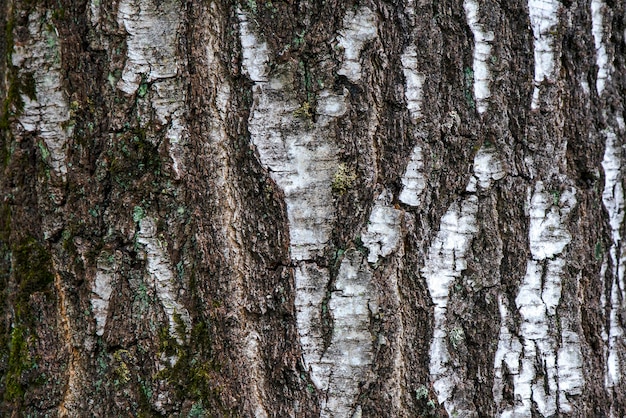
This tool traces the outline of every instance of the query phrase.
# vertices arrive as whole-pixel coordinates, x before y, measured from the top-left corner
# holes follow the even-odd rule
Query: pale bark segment
[[[484,113],[488,107],[487,99],[491,96],[490,89],[490,85],[491,77],[489,68],[489,64],[492,60],[491,49],[491,44],[494,39],[494,32],[485,30],[484,25],[480,23],[480,9],[477,1],[473,0],[465,0],[463,4],[468,24],[473,34],[474,40],[473,63],[473,78],[474,96],[476,100],[476,105],[478,113]]]
[[[592,29],[592,33],[594,41],[597,71],[596,88],[598,95],[602,95],[607,82],[610,78],[612,68],[607,51],[607,47],[604,40],[605,32],[605,24],[604,24],[606,5],[602,0],[592,0],[591,3]]]
[[[11,58],[11,64],[19,69],[20,75],[32,85],[27,87],[32,92],[22,92],[21,97],[24,102],[24,109],[19,118],[20,125],[25,131],[33,133],[42,140],[38,144],[41,150],[42,157],[50,166],[54,173],[64,181],[67,173],[67,156],[68,138],[72,136],[73,127],[70,121],[70,106],[66,95],[61,72],[61,55],[58,30],[51,21],[51,14],[36,11],[29,15],[28,31],[30,36],[26,45],[15,45]]]
[[[97,269],[92,287],[92,291],[93,295],[91,299],[91,303],[92,309],[96,323],[96,335],[101,336],[104,334],[107,319],[109,311],[109,305],[113,289],[119,279],[117,270],[118,266],[114,256],[103,252],[97,262]]]
[[[622,149],[618,145],[622,143],[626,131],[624,122],[621,117],[617,117],[616,123],[618,128],[619,136],[611,126],[602,133],[606,139],[605,150],[602,162],[605,175],[605,184],[602,196],[603,203],[608,212],[611,231],[611,244],[608,255],[612,269],[607,275],[608,264],[606,258],[601,272],[603,287],[603,291],[601,301],[604,308],[608,308],[608,321],[602,334],[605,344],[605,350],[604,354],[606,363],[605,385],[608,390],[615,390],[622,380],[624,366],[623,353],[620,352],[623,345],[622,341],[625,334],[623,325],[619,319],[619,312],[626,298],[624,271],[626,267],[626,258],[621,248],[622,239],[621,235],[624,219],[624,196],[622,167],[623,163]],[[611,277],[611,283],[607,287],[604,277]],[[612,404],[611,413],[615,417]]]
[[[322,254],[329,241],[334,213],[331,193],[333,178],[339,166],[337,145],[332,141],[329,131],[333,120],[347,112],[344,96],[326,92],[320,97],[319,120],[313,124],[307,111],[308,102],[299,104],[289,84],[293,82],[293,68],[282,74],[270,76],[268,68],[269,61],[266,43],[258,39],[252,27],[253,23],[248,20],[245,14],[239,13],[244,72],[255,82],[254,90],[255,102],[249,122],[251,140],[258,150],[262,164],[268,168],[272,177],[284,192],[290,224],[291,257],[295,260],[309,260]]]
[[[579,317],[575,316],[575,322],[561,321],[560,330],[557,324],[557,311],[561,298],[562,285],[561,280],[566,261],[561,255],[572,237],[565,227],[569,214],[576,204],[575,189],[566,190],[559,196],[547,192],[542,182],[537,182],[532,192],[529,204],[529,215],[530,219],[529,236],[532,259],[528,261],[525,277],[519,288],[515,303],[522,321],[519,338],[503,327],[495,360],[496,375],[500,380],[504,361],[507,366],[507,370],[513,377],[515,398],[518,403],[515,407],[502,411],[502,417],[530,416],[533,403],[545,417],[558,413],[569,414],[573,411],[568,399],[581,393],[583,388],[582,357],[577,329]],[[507,315],[508,308],[501,301],[502,326],[510,321]],[[502,387],[495,386],[494,393],[501,393]],[[496,384],[503,384],[498,379]]]
[[[333,187],[340,189],[351,187],[349,175],[339,163],[337,145],[333,140],[332,129],[335,121],[347,112],[346,93],[339,95],[326,90],[320,91],[316,110],[310,108],[310,102],[299,103],[291,87],[295,69],[286,67],[279,72],[270,72],[267,43],[258,38],[251,19],[245,13],[238,11],[244,71],[254,83],[253,92],[255,101],[248,123],[251,139],[259,154],[260,160],[276,183],[284,192],[289,224],[291,258],[295,264],[295,301],[298,329],[306,367],[310,370],[311,379],[322,393],[321,412],[323,417],[343,417],[357,411],[358,385],[372,361],[371,348],[371,336],[369,332],[370,299],[377,300],[369,286],[371,274],[366,263],[356,258],[343,260],[332,290],[327,295],[330,279],[329,269],[315,265],[315,258],[322,256],[329,248],[330,235],[335,215],[332,193]],[[364,44],[377,34],[373,12],[366,8],[345,17],[346,28],[338,38],[345,51],[344,66],[338,71],[354,81],[360,80],[360,52]],[[330,344],[326,345],[322,321],[323,315],[333,315]],[[313,110],[318,116],[316,121],[311,120]],[[381,252],[389,253],[386,248]]]
[[[362,236],[362,240],[364,245],[369,251],[367,259],[369,263],[376,263],[380,257],[386,257],[395,252],[400,244],[401,234],[400,228],[403,212],[394,208],[390,203],[392,195],[388,192],[383,192],[377,199],[372,209],[368,223],[367,229]]]
[[[401,57],[402,68],[405,79],[405,97],[407,104],[407,108],[411,117],[414,122],[418,122],[422,115],[423,88],[425,81],[425,75],[419,72],[417,65],[417,51],[415,45],[409,45],[405,50]]]
[[[337,39],[340,47],[344,49],[344,59],[340,68],[337,73],[345,76],[353,82],[357,82],[361,80],[362,75],[361,68],[361,52],[366,42],[373,40],[377,35],[377,16],[367,7],[360,7],[355,11],[349,9],[344,18],[344,27],[341,31]]]
[[[182,29],[181,12],[182,3],[177,0],[170,0],[163,2],[124,0],[118,6],[118,23],[126,33],[127,57],[121,77],[116,86],[128,95],[138,95],[138,100],[147,100],[151,109],[144,111],[142,125],[150,124],[152,113],[157,117],[156,125],[165,128],[165,137],[169,142],[169,152],[172,159],[174,172],[178,178],[182,174],[181,159],[182,150],[180,146],[185,139],[186,129],[184,121],[185,107],[185,88],[181,73],[185,65],[178,50],[179,38]]]
[[[531,26],[534,38],[533,46],[535,63],[534,76],[534,80],[535,86],[533,92],[531,108],[536,110],[539,106],[540,94],[540,87],[542,83],[546,82],[550,83],[555,81],[558,60],[559,48],[555,45],[559,22],[558,15],[560,4],[557,0],[528,0],[528,7]]]
[[[155,221],[150,216],[139,221],[139,229],[137,235],[137,242],[143,246],[143,256],[146,262],[147,282],[159,300],[166,315],[168,322],[169,333],[182,344],[191,326],[191,321],[188,310],[179,302],[179,290],[181,286],[176,280],[172,265],[166,252],[167,242],[164,237],[157,234]]]
[[[475,193],[479,190],[483,192],[488,191],[494,181],[502,179],[505,175],[497,154],[493,149],[480,148],[474,160],[474,173],[466,189],[470,196],[452,204],[441,220],[439,231],[429,250],[422,273],[426,280],[431,298],[434,304],[434,330],[429,352],[430,360],[430,377],[439,401],[450,415],[473,416],[477,413],[476,409],[460,390],[455,389],[463,383],[463,378],[452,365],[450,352],[462,344],[465,337],[462,328],[449,328],[447,324],[448,305],[450,289],[454,282],[460,279],[467,266],[466,254],[476,233],[482,228],[477,222],[479,200]]]
[[[403,203],[416,207],[420,205],[421,201],[421,196],[426,186],[426,179],[423,173],[424,169],[423,154],[421,146],[416,145],[413,150],[412,154],[401,181],[403,186],[399,199]]]

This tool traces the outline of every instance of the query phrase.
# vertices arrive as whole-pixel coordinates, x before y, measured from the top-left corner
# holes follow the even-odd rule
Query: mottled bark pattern
[[[250,417],[622,417],[626,415],[626,255],[623,251],[626,69],[626,4],[621,0],[419,1],[257,0],[225,1],[146,0],[0,1],[0,416],[58,417],[107,416]]]

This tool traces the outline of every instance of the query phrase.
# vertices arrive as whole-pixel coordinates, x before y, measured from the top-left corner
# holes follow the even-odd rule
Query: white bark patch
[[[159,124],[167,127],[166,134],[170,147],[169,151],[175,173],[178,178],[181,174],[181,149],[180,144],[186,134],[184,122],[185,104],[185,87],[179,76],[180,71],[177,53],[178,41],[178,32],[181,26],[180,2],[176,0],[158,1],[121,0],[118,10],[118,23],[127,31],[127,58],[121,79],[117,82],[117,87],[128,95],[138,93],[140,99],[147,94],[148,84],[151,91],[150,101]]]
[[[423,108],[423,92],[425,80],[425,74],[418,71],[417,50],[415,44],[415,39],[421,35],[416,32],[415,28],[412,28],[409,45],[405,49],[401,57],[402,68],[405,80],[404,93],[408,111],[412,122],[417,125],[421,120],[423,116],[422,112]],[[426,186],[426,179],[424,173],[423,148],[418,144],[414,147],[412,152],[404,174],[401,179],[402,185],[402,189],[398,198],[400,202],[413,207],[418,207],[421,203],[421,196]],[[405,11],[408,17],[412,27],[414,27],[415,23],[415,4],[414,0],[405,0]],[[416,132],[416,136],[422,136],[420,132]]]
[[[611,306],[609,318],[609,328],[606,340],[608,346],[606,351],[607,363],[607,367],[605,381],[606,388],[612,388],[620,383],[622,376],[622,370],[623,366],[620,360],[618,343],[623,340],[624,332],[619,319],[620,301],[619,289],[617,287],[614,281],[611,286]],[[623,263],[623,259],[620,261]]]
[[[559,275],[564,265],[564,259],[558,258],[554,260],[549,260],[545,269],[537,260],[530,260],[527,265],[527,271],[516,299],[516,304],[523,322],[520,327],[520,333],[524,350],[518,355],[521,363],[519,375],[514,376],[515,397],[521,398],[521,404],[514,410],[519,414],[530,413],[533,401],[537,404],[538,410],[545,416],[551,416],[557,412],[557,393],[558,389],[556,339],[552,337],[554,325],[550,320],[554,315],[550,308],[554,306],[543,300],[543,293],[560,292],[560,288],[554,289],[555,282],[560,283]],[[550,279],[542,288],[542,275],[544,271]],[[547,382],[548,391],[544,390]]]
[[[530,224],[529,229],[529,234],[530,248],[533,259],[538,260],[542,260],[552,258],[556,255],[561,253],[565,247],[571,240],[571,236],[567,230],[562,226],[564,218],[575,204],[575,200],[574,191],[568,191],[562,194],[557,191],[547,192],[544,188],[542,182],[537,182],[529,207]],[[561,209],[559,205],[564,205]]]
[[[483,189],[487,189],[491,187],[494,181],[504,178],[506,174],[504,167],[500,158],[496,151],[495,147],[489,146],[482,146],[475,155],[473,168],[474,174],[473,179],[471,179],[466,191],[471,192],[476,192],[475,185],[477,185]]]
[[[264,364],[260,354],[259,345],[260,335],[254,331],[250,331],[246,337],[244,352],[246,363],[250,369],[249,371],[253,382],[264,382],[265,378],[264,374],[259,365]],[[254,413],[255,418],[267,418],[268,416],[267,412],[263,406],[263,385],[251,384],[250,388]]]
[[[621,306],[621,301],[626,300],[624,293],[624,268],[626,268],[626,261],[621,249],[621,229],[624,219],[624,193],[621,169],[622,161],[622,148],[619,140],[613,129],[609,128],[604,133],[606,140],[604,157],[602,163],[605,176],[605,184],[602,199],[609,215],[609,219],[612,232],[612,242],[609,252],[613,268],[612,275],[613,279],[610,289],[610,298],[609,325],[603,336],[606,344],[605,354],[607,359],[607,366],[605,384],[607,388],[612,388],[621,382],[622,367],[618,353],[618,343],[623,339],[624,331],[619,320],[619,313]],[[602,300],[603,308],[607,303],[604,294]],[[606,270],[606,261],[603,268]]]
[[[588,96],[590,93],[590,89],[589,85],[587,81],[583,79],[580,83],[582,89],[585,95]]]
[[[377,302],[371,299],[371,274],[362,256],[355,252],[350,252],[342,261],[333,292],[328,302],[324,305],[329,272],[326,268],[321,268],[312,263],[300,263],[295,270],[296,288],[295,306],[297,311],[297,323],[305,364],[309,368],[311,379],[315,386],[324,393],[321,406],[322,417],[349,417],[356,406],[358,391],[358,383],[363,380],[372,360],[372,336],[369,331],[370,312],[377,312]],[[326,313],[333,316],[333,335],[328,350],[324,350],[321,322]]]
[[[624,191],[622,181],[621,169],[622,163],[622,154],[623,150],[619,143],[618,138],[613,130],[610,128],[602,132],[606,138],[605,149],[602,164],[605,176],[605,186],[603,192],[603,202],[608,212],[610,224],[612,231],[612,240],[616,245],[621,241],[620,228],[624,220]]]
[[[372,336],[369,330],[370,315],[376,313],[378,308],[377,301],[370,299],[374,293],[371,287],[371,273],[362,256],[356,251],[351,251],[342,261],[329,304],[333,319],[333,335],[330,345],[318,362],[311,362],[312,369],[320,389],[325,393],[321,407],[321,417],[351,417],[359,409],[356,404],[359,391],[359,382],[364,381],[372,361]]]
[[[422,274],[426,279],[430,295],[434,305],[434,327],[430,350],[430,375],[439,403],[443,404],[448,414],[470,415],[476,412],[462,409],[455,396],[459,396],[454,389],[463,379],[451,364],[448,344],[450,337],[446,317],[450,286],[461,277],[462,271],[467,268],[466,253],[475,235],[479,230],[476,217],[478,210],[478,197],[473,194],[458,202],[453,203],[441,220],[439,231],[430,248]],[[476,186],[492,187],[491,179],[501,179],[504,175],[501,163],[494,150],[482,147],[477,154],[474,163],[474,175],[468,186],[468,192],[476,192]]]
[[[119,5],[117,18],[119,24],[127,31],[127,58],[121,79],[118,83],[118,88],[128,94],[135,94],[142,81],[142,75],[148,83],[155,80],[175,77],[178,72],[177,58],[176,54],[178,30],[180,25],[180,9],[182,5],[177,1],[156,1],[122,0]]]
[[[502,400],[503,380],[503,368],[505,364],[513,378],[515,405],[502,405],[502,417],[530,416],[533,403],[543,416],[573,412],[568,397],[581,394],[583,386],[582,355],[577,329],[565,317],[561,321],[561,334],[557,326],[557,311],[561,298],[562,285],[561,280],[566,263],[564,257],[560,255],[571,240],[571,236],[565,225],[570,212],[576,204],[575,189],[566,189],[562,194],[546,191],[541,180],[536,184],[529,203],[529,237],[532,259],[528,261],[526,274],[519,288],[515,303],[522,321],[519,328],[520,339],[511,330],[512,322],[504,297],[499,303],[502,323],[495,360],[494,396],[498,402]]]
[[[181,158],[182,150],[181,143],[186,138],[187,132],[184,120],[186,97],[186,88],[181,80],[172,78],[159,81],[153,83],[153,95],[151,98],[152,107],[157,117],[158,122],[163,126],[167,126],[165,136],[169,144],[169,153],[172,160],[174,172],[178,178],[182,175]]]
[[[329,299],[326,294],[330,277],[329,269],[317,266],[313,259],[323,256],[330,240],[331,228],[336,216],[331,188],[339,169],[338,148],[333,139],[332,123],[347,112],[346,93],[339,95],[325,89],[318,94],[315,123],[307,114],[308,103],[300,103],[293,89],[293,70],[284,69],[271,72],[269,68],[268,46],[256,34],[253,22],[242,12],[238,11],[242,52],[242,71],[254,82],[253,91],[254,103],[248,123],[251,140],[257,149],[260,161],[284,193],[289,225],[291,258],[295,265],[295,303],[297,327],[303,352],[303,360],[316,387],[325,393],[321,404],[322,417],[343,417],[359,411],[357,400],[359,385],[371,363],[371,335],[369,331],[370,288],[371,274],[368,266],[361,256],[345,257]],[[345,30],[341,31],[340,42],[345,48],[346,62],[343,68],[347,77],[356,80],[360,78],[359,54],[364,43],[376,35],[376,18],[369,9],[349,12]],[[333,318],[333,334],[328,350],[324,349],[322,319]]]
[[[610,65],[604,41],[604,36],[605,32],[603,20],[604,20],[604,13],[606,6],[603,0],[591,0],[592,32],[596,54],[596,64],[598,68],[596,83],[596,90],[599,96],[604,90],[606,82],[610,77]]]
[[[341,67],[337,73],[345,76],[352,82],[357,82],[362,78],[360,57],[362,49],[367,42],[371,41],[377,37],[377,28],[378,18],[368,7],[362,7],[355,11],[350,9],[346,14],[343,23],[344,29],[340,31],[337,41],[344,51],[344,60]]]
[[[269,61],[267,44],[258,40],[256,35],[251,27],[252,24],[248,21],[247,16],[240,11],[238,15],[240,23],[240,38],[243,60],[242,65],[245,75],[246,73],[253,82],[263,82],[267,81],[267,76],[268,70],[267,65]]]
[[[66,160],[67,156],[67,143],[73,129],[69,126],[70,116],[68,101],[64,92],[61,71],[61,61],[58,32],[52,23],[50,16],[42,16],[39,11],[34,11],[30,14],[28,28],[30,36],[28,42],[22,45],[15,45],[12,57],[12,65],[19,68],[22,76],[28,73],[32,74],[36,96],[34,100],[24,94],[20,95],[25,105],[18,121],[26,131],[35,133],[44,141],[39,143],[43,159],[50,165],[51,169],[65,181],[67,172]]]
[[[450,366],[450,357],[448,349],[448,332],[446,324],[446,316],[449,297],[449,289],[455,280],[461,277],[461,272],[467,267],[465,258],[465,254],[478,228],[476,221],[476,216],[478,208],[478,198],[472,195],[460,202],[453,204],[442,218],[439,232],[430,248],[427,260],[422,272],[427,281],[429,292],[434,305],[434,325],[433,338],[430,348],[430,375],[439,403],[444,405],[449,414],[458,412],[453,397],[454,389],[460,378]]]
[[[572,395],[580,395],[584,389],[583,372],[582,374],[583,360],[580,339],[578,331],[575,325],[570,322],[567,318],[562,318],[562,331],[560,343],[560,347],[557,353],[557,358],[559,397],[559,408],[561,413],[570,414],[575,411],[572,404],[569,401],[568,397]],[[578,312],[576,317],[580,318],[580,312]],[[580,276],[577,281],[579,282]]]
[[[330,123],[336,118],[343,115],[347,110],[344,96],[325,91],[320,92],[317,113],[319,117],[315,124],[305,117],[296,117],[301,106],[290,88],[292,74],[284,74],[269,78],[267,66],[267,45],[257,39],[245,14],[239,13],[243,59],[243,69],[255,82],[253,89],[254,103],[248,124],[252,142],[256,146],[262,163],[270,172],[272,178],[284,192],[290,228],[290,247],[292,260],[309,260],[322,253],[329,240],[334,216],[332,192],[332,182],[339,165],[336,144],[328,140]],[[302,129],[293,129],[299,124],[308,125]]]
[[[96,323],[96,335],[101,336],[104,334],[108,313],[109,303],[113,288],[117,279],[117,265],[116,261],[113,257],[107,258],[101,256],[97,263],[97,269],[92,289],[93,295],[91,299],[91,303]]]
[[[99,24],[101,16],[101,0],[90,0],[89,7],[89,17],[92,24],[92,26],[96,27]]]
[[[370,215],[367,230],[362,236],[362,241],[365,247],[369,249],[368,262],[372,263],[376,263],[380,256],[385,257],[389,255],[397,249],[401,238],[401,229],[402,211],[396,209],[390,204],[391,196],[390,192],[383,192],[377,199]]]
[[[403,187],[399,197],[400,201],[410,206],[416,207],[421,204],[421,196],[426,186],[426,179],[424,173],[424,169],[423,154],[421,146],[417,145],[413,150],[404,175],[401,180]]]
[[[407,104],[407,108],[413,122],[418,122],[422,116],[422,105],[423,87],[425,80],[425,74],[418,72],[417,65],[417,54],[415,46],[413,45],[407,47],[401,57],[401,61],[403,69],[403,73],[405,78],[405,97]]]
[[[295,283],[296,287],[295,302],[297,326],[305,362],[312,370],[311,377],[316,387],[321,388],[324,384],[326,374],[317,371],[320,367],[316,366],[322,354],[323,342],[321,331],[321,321],[320,312],[326,314],[328,307],[323,306],[329,275],[328,269],[319,267],[313,263],[300,263],[295,270]]]
[[[494,360],[494,379],[493,394],[496,407],[500,409],[503,402],[503,391],[505,383],[505,365],[507,372],[514,376],[520,375],[520,366],[519,355],[522,351],[522,345],[516,334],[509,331],[515,328],[508,303],[507,298],[502,294],[499,295],[498,303],[501,320],[498,345]],[[511,411],[504,411],[501,415],[501,417],[513,418],[517,416]]]
[[[167,243],[163,237],[158,235],[155,221],[151,218],[147,217],[139,221],[139,230],[137,234],[137,242],[143,245],[142,252],[147,262],[148,284],[152,285],[155,292],[160,301],[168,320],[169,326],[169,332],[171,336],[175,336],[181,344],[184,340],[191,326],[191,320],[188,312],[184,306],[178,302],[178,288],[168,254],[165,250]],[[182,324],[185,327],[184,334],[180,335],[179,328]]]
[[[490,31],[485,31],[483,25],[479,23],[479,8],[477,0],[464,0],[463,4],[466,16],[467,22],[473,34],[474,40],[473,62],[474,92],[478,112],[483,113],[487,110],[488,104],[487,99],[491,96],[490,89],[491,76],[489,69],[489,61],[491,58],[491,44],[494,39],[494,33]]]
[[[558,23],[558,12],[561,4],[556,0],[528,0],[529,15],[534,38],[534,57],[535,65],[534,82],[535,84],[531,107],[534,111],[539,105],[539,92],[540,84],[546,80],[551,82],[555,73],[555,53],[554,49],[555,35]]]

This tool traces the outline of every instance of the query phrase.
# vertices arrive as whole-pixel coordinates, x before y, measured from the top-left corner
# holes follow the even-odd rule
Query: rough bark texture
[[[207,1],[159,0],[0,0],[0,171],[0,415],[40,417],[125,416],[240,417],[478,417],[626,417],[626,256],[621,247],[624,219],[626,48],[626,5],[623,0],[556,1],[285,0]]]

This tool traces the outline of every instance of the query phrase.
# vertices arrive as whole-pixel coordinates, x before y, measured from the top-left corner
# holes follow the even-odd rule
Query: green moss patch
[[[21,382],[21,376],[24,369],[31,367],[32,363],[29,357],[28,350],[23,328],[20,326],[13,328],[8,348],[9,353],[8,364],[8,368],[6,375],[4,401],[12,403],[21,401],[24,395],[24,387]]]
[[[169,356],[176,355],[179,359],[173,366],[165,369],[159,373],[159,378],[165,379],[175,387],[178,395],[182,399],[192,399],[196,408],[196,413],[199,409],[219,410],[222,416],[231,416],[232,412],[221,401],[220,377],[221,367],[214,359],[211,344],[212,338],[208,323],[200,322],[192,328],[188,346],[183,347],[173,338],[169,334],[167,328],[163,327],[159,333],[160,341],[160,351]]]
[[[42,292],[50,290],[50,285],[54,280],[51,258],[49,251],[36,240],[32,237],[21,241],[18,245],[14,245],[12,249],[14,275],[18,288],[16,304],[19,315],[23,309],[24,304],[28,302],[30,295],[36,292]]]

